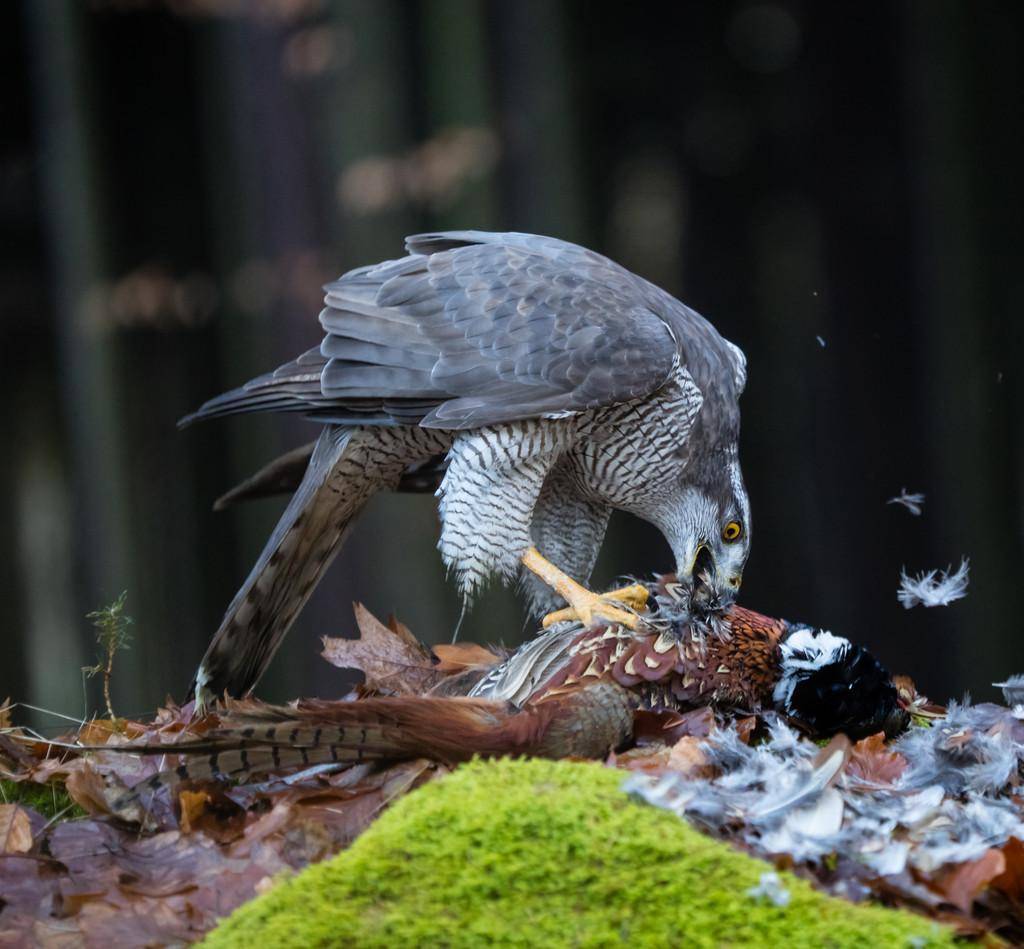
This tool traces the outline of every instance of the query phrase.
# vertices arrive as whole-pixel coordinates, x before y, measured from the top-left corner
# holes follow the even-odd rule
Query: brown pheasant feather
[[[638,703],[649,708],[676,708],[710,704],[750,709],[758,708],[768,703],[778,675],[779,641],[787,628],[784,622],[738,607],[729,611],[727,627],[716,633],[693,626],[638,633],[617,625],[598,630],[584,630],[568,647],[569,662],[530,696],[529,703],[599,680],[609,679],[636,694]]]
[[[222,716],[222,725],[197,739],[171,744],[125,746],[124,750],[142,754],[178,754],[186,758],[181,765],[151,777],[118,802],[119,809],[147,793],[188,780],[219,779],[248,780],[253,774],[282,771],[325,763],[341,764],[426,757],[454,765],[476,756],[491,757],[524,754],[546,757],[599,757],[621,744],[631,733],[632,705],[626,693],[614,684],[598,683],[548,697],[521,711],[503,702],[462,697],[400,696],[366,698],[353,701],[303,700],[291,706],[266,705],[252,701],[235,702]]]
[[[220,714],[220,726],[199,738],[174,744],[124,746],[124,750],[142,754],[181,754],[183,763],[148,780],[123,799],[126,804],[144,793],[183,781],[209,778],[247,780],[255,773],[275,773],[317,765],[427,758],[451,764],[477,756],[602,757],[632,740],[635,710],[679,710],[702,706],[752,711],[773,707],[788,648],[799,667],[809,672],[820,667],[805,654],[807,629],[736,606],[707,624],[671,620],[672,609],[660,609],[637,631],[618,625],[558,626],[525,645],[485,677],[466,696],[434,695],[377,696],[350,701],[303,700],[287,707],[249,701],[233,702]],[[859,718],[840,717],[828,727],[849,729],[862,723],[877,731],[872,715],[885,704],[887,692]],[[660,607],[671,606],[676,597],[670,579],[654,586]],[[871,667],[884,689],[892,690],[884,669]],[[793,630],[801,630],[805,640],[794,653]],[[825,633],[830,644],[845,642]],[[816,703],[832,700],[814,693]],[[844,681],[841,696],[851,694]],[[796,679],[785,694],[792,697]]]

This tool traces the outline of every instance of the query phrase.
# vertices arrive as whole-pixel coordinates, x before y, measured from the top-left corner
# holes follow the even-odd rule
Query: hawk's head
[[[717,463],[704,468],[697,477],[687,476],[679,485],[670,503],[663,504],[653,519],[669,541],[675,557],[677,580],[691,593],[691,607],[694,611],[707,613],[726,607],[736,600],[750,547],[751,528],[750,507],[735,448],[715,454]]]

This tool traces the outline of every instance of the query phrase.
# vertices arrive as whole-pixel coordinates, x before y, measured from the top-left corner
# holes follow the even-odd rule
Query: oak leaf
[[[416,640],[408,630],[396,622],[390,627],[381,622],[360,603],[354,603],[353,607],[360,634],[358,639],[323,637],[323,658],[336,667],[352,669],[364,672],[367,687],[402,694],[420,694],[426,692],[443,677],[433,662],[430,652]]]

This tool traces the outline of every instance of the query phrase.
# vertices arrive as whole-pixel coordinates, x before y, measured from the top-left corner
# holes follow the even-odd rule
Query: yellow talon
[[[641,619],[634,613],[620,608],[624,605],[634,610],[643,610],[648,598],[648,591],[643,585],[635,584],[603,594],[598,594],[588,590],[543,557],[535,548],[530,547],[522,558],[523,564],[557,592],[569,603],[569,607],[556,611],[545,616],[541,624],[546,627],[556,622],[568,620],[577,620],[586,626],[590,625],[595,615],[632,629],[636,629]]]

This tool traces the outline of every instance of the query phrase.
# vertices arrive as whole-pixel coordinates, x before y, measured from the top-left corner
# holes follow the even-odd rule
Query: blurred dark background
[[[310,440],[315,430],[299,420],[246,417],[177,432],[174,421],[201,402],[319,342],[320,284],[353,266],[399,255],[404,234],[441,227],[536,231],[577,241],[604,252],[683,298],[747,352],[751,377],[744,400],[743,460],[754,509],[754,544],[741,599],[760,611],[804,619],[862,641],[933,697],[992,696],[988,683],[1024,669],[1024,460],[1021,447],[1024,274],[1024,119],[1021,108],[1024,5],[938,0],[892,3],[735,2],[659,4],[362,0],[31,0],[0,5],[4,94],[0,110],[0,445],[0,694],[79,716],[85,705],[80,668],[95,661],[93,630],[83,615],[126,591],[136,639],[114,669],[114,706],[120,713],[144,713],[169,692],[180,698],[210,636],[284,504],[265,500],[215,516],[212,499],[285,448]],[[448,639],[460,608],[436,555],[437,516],[430,496],[377,498],[278,655],[261,695],[337,694],[343,679],[317,656],[319,634],[352,635],[351,600],[398,615],[425,639]],[[622,516],[614,521],[596,581],[670,568],[669,550],[654,530]],[[956,564],[971,557],[970,595],[950,608],[904,611],[896,601],[899,572]],[[464,638],[516,642],[527,632],[515,597],[496,590],[466,620]],[[903,487],[928,495],[922,518],[885,502]],[[98,681],[89,682],[88,708],[98,708]]]

